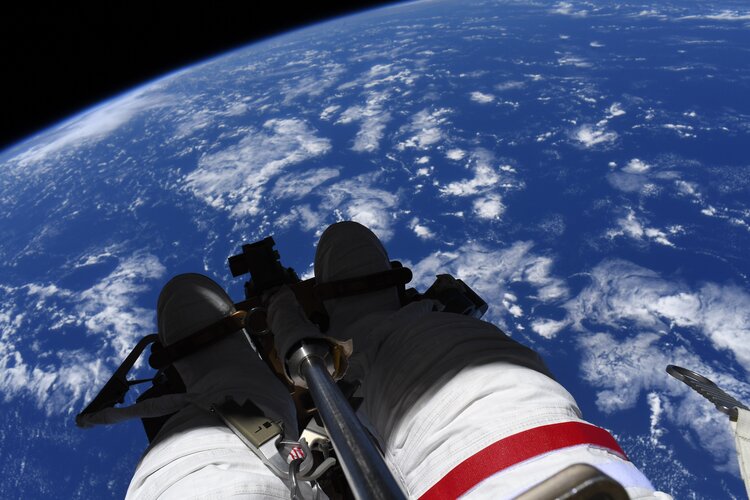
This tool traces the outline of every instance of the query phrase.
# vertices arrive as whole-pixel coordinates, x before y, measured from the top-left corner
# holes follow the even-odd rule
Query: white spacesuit
[[[221,404],[228,395],[240,404],[249,399],[269,417],[283,422],[288,438],[296,438],[297,427],[294,404],[286,388],[273,374],[252,348],[240,330],[174,363],[187,389],[187,394],[168,397],[179,401],[164,414],[179,410],[167,422],[146,451],[138,465],[127,492],[127,498],[139,499],[240,498],[269,498],[290,499],[290,490],[211,410],[212,404]],[[161,292],[157,307],[158,330],[161,343],[167,346],[235,312],[233,302],[219,285],[202,275],[184,274],[172,279]]]
[[[574,463],[590,463],[621,483],[632,498],[665,498],[624,455],[608,432],[583,421],[573,397],[552,378],[537,353],[515,342],[491,324],[467,316],[433,311],[435,303],[426,299],[401,308],[396,288],[325,301],[330,320],[329,336],[341,340],[352,339],[354,349],[345,378],[360,381],[363,403],[357,414],[381,446],[386,462],[410,498],[510,498]],[[187,386],[187,395],[177,405],[185,406],[169,420],[140,461],[128,491],[128,498],[289,498],[289,486],[276,476],[208,409],[228,395],[239,401],[251,400],[268,416],[284,422],[288,437],[295,438],[294,406],[288,392],[252,350],[241,331],[174,363]],[[160,339],[167,345],[233,312],[232,301],[214,282],[197,275],[181,275],[167,285],[159,298],[158,316]],[[366,275],[390,269],[387,253],[375,235],[361,224],[344,222],[330,226],[321,237],[315,257],[315,278],[322,283]],[[267,320],[279,340],[302,329],[313,331],[288,288],[271,297]]]

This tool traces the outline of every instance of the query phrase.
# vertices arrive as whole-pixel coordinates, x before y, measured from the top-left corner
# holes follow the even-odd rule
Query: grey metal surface
[[[518,496],[514,500],[626,500],[630,498],[624,487],[615,480],[589,464],[573,464],[540,483]]]

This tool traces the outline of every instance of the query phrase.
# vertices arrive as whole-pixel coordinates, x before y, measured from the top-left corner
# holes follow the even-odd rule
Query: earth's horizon
[[[244,244],[273,234],[285,264],[310,277],[315,241],[327,224],[348,218],[370,226],[384,242],[391,256],[414,270],[412,285],[424,290],[441,271],[469,282],[491,305],[485,318],[541,353],[560,382],[576,397],[586,419],[611,431],[631,459],[658,488],[679,498],[744,497],[728,420],[705,400],[665,374],[668,363],[702,372],[741,401],[750,402],[750,262],[750,167],[746,147],[750,134],[750,11],[741,1],[652,3],[477,1],[438,1],[394,5],[326,22],[250,45],[175,72],[85,111],[0,152],[0,392],[6,420],[0,427],[3,478],[0,497],[122,497],[147,440],[138,422],[83,431],[72,420],[141,337],[155,330],[154,308],[161,285],[178,272],[201,272],[221,283],[235,300],[242,299],[242,279],[231,279],[225,261]]]

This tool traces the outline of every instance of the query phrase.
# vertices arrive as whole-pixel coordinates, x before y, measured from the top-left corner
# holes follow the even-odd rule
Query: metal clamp
[[[296,387],[308,388],[307,382],[302,375],[301,369],[305,361],[312,358],[319,358],[325,365],[326,370],[333,376],[336,370],[330,347],[327,343],[314,341],[310,342],[306,341],[301,343],[299,348],[292,352],[286,361],[286,366],[287,374]]]

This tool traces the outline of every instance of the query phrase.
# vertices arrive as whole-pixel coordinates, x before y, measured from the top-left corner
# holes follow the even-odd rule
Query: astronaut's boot
[[[390,261],[387,252],[378,238],[370,229],[356,222],[344,221],[329,226],[322,235],[317,246],[314,266],[315,276],[319,283],[323,283],[373,274],[391,269]],[[340,337],[344,329],[370,313],[394,311],[401,307],[396,286],[386,289],[359,295],[334,299],[325,301],[325,306],[330,318],[329,336]]]
[[[175,276],[163,288],[157,301],[157,322],[159,339],[162,345],[167,347],[214,323],[236,312],[233,302],[223,289],[215,282],[202,274],[187,273]],[[189,390],[191,384],[203,375],[195,369],[204,364],[199,358],[205,357],[204,352],[196,352],[176,362],[175,365]]]
[[[233,302],[223,289],[215,282],[204,275],[192,273],[178,275],[171,279],[163,288],[159,296],[157,304],[157,315],[159,338],[160,342],[165,346],[171,345],[197,331],[232,314],[236,311]]]
[[[248,401],[259,407],[267,416],[284,421],[290,438],[296,436],[296,417],[293,403],[286,389],[258,356],[242,331],[238,329],[215,342],[203,346],[195,352],[175,361],[174,366],[179,373],[188,393],[199,395],[193,403],[204,408],[230,397],[241,405]],[[168,346],[235,313],[233,301],[219,285],[206,276],[191,273],[176,276],[164,286],[157,302],[157,319],[159,339],[163,345]]]

